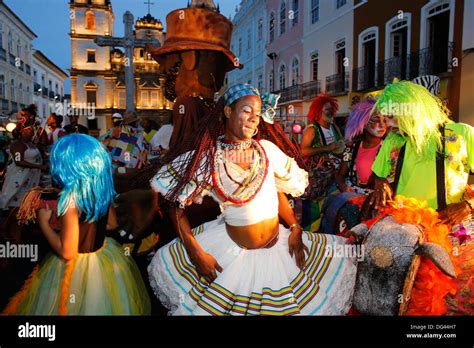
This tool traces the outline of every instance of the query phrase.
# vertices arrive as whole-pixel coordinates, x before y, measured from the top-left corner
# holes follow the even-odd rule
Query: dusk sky
[[[68,34],[70,29],[68,0],[3,0],[29,28],[33,30],[38,37],[33,42],[34,48],[41,51],[56,64],[66,72],[71,66],[71,52],[70,39]],[[148,7],[145,0],[111,0],[113,10],[115,18],[114,36],[123,36],[123,13],[128,10],[131,11],[135,18],[145,16],[147,13]],[[166,31],[166,15],[173,10],[177,8],[184,8],[187,4],[187,0],[152,0],[151,13],[155,18],[161,19]],[[236,6],[240,3],[240,0],[215,0],[216,5],[219,4],[222,14],[226,16],[234,15]],[[65,93],[69,93],[70,87],[69,78],[65,82]]]

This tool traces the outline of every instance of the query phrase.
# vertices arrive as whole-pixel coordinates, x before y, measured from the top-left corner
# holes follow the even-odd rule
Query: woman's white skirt
[[[302,271],[297,266],[294,258],[290,256],[288,249],[289,230],[280,224],[279,241],[269,249],[242,249],[228,236],[223,219],[219,218],[193,229],[193,233],[200,246],[215,258],[223,270],[211,284],[207,284],[204,278],[200,277],[188,256],[183,244],[178,238],[158,250],[148,267],[149,276],[152,288],[159,299],[169,310],[170,315],[344,315],[350,310],[356,275],[356,261],[354,257],[344,257],[339,253],[329,252],[337,245],[346,245],[346,239],[331,235],[303,232],[303,241],[310,251]]]

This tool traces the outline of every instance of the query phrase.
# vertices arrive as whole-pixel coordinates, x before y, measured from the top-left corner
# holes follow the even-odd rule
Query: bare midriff
[[[258,249],[264,247],[275,238],[278,233],[279,227],[279,219],[277,215],[276,217],[264,220],[252,225],[242,226],[234,226],[226,224],[227,231],[231,239],[238,245],[247,249]]]

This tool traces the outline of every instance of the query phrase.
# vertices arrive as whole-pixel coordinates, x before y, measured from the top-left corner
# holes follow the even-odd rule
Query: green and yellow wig
[[[401,133],[407,137],[414,147],[418,155],[424,154],[429,144],[433,142],[437,143],[437,148],[441,149],[441,136],[440,127],[449,121],[449,111],[440,99],[434,96],[424,87],[409,81],[398,81],[396,78],[393,83],[387,85],[381,94],[372,111],[372,114],[376,109],[382,116],[395,116]]]

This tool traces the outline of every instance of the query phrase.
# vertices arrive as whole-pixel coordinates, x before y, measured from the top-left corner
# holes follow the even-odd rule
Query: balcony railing
[[[311,99],[320,94],[320,80],[317,80],[313,81],[307,82],[302,85],[303,89],[303,99]]]
[[[379,62],[376,64],[357,68],[353,70],[352,90],[356,91],[360,91],[373,88],[380,88],[387,84],[392,82],[394,78],[410,80],[416,77],[424,75],[437,75],[443,73],[452,71],[452,61],[454,44],[450,41],[447,46],[438,48],[429,47],[412,53],[404,57],[395,57]]]
[[[288,87],[280,91],[281,97],[279,101],[280,103],[287,102],[295,100],[301,100],[303,95],[302,85],[293,85],[295,86]]]
[[[349,73],[347,72],[343,72],[345,73],[340,73],[336,74],[326,77],[326,89],[328,93],[333,95],[347,93],[349,88]]]
[[[6,62],[6,50],[4,48],[0,48],[0,60],[2,60]]]

